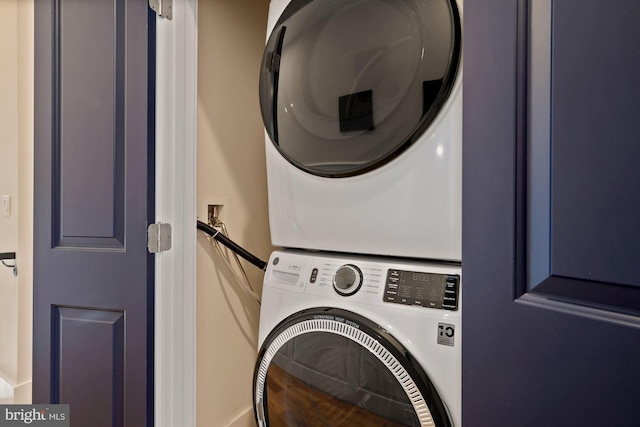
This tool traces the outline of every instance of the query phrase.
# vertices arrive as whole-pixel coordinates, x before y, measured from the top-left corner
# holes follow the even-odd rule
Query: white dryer
[[[260,74],[260,103],[266,131],[266,149],[271,237],[274,246],[459,261],[461,257],[461,131],[462,109],[461,34],[461,2],[452,0],[272,0],[269,12],[268,37]]]
[[[264,283],[259,335],[260,350],[254,376],[254,406],[259,427],[363,426],[461,426],[461,274],[459,266],[364,256],[331,255],[287,250],[274,252],[270,259]]]

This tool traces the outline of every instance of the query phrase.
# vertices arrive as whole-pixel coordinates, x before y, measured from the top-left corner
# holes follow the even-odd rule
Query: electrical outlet
[[[9,217],[11,213],[11,200],[10,195],[3,195],[1,201],[1,207],[2,215],[6,217]]]

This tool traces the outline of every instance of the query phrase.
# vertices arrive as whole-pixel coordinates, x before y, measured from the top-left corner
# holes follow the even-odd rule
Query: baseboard
[[[253,408],[250,407],[243,413],[237,417],[231,422],[226,427],[255,427],[256,423],[253,412]]]
[[[0,375],[0,403],[4,404],[8,404],[13,403],[14,393],[14,386],[8,382]]]
[[[32,381],[28,381],[15,387],[14,390],[14,404],[32,404]]]
[[[31,381],[15,386],[0,378],[0,404],[30,404],[32,400],[32,383]]]

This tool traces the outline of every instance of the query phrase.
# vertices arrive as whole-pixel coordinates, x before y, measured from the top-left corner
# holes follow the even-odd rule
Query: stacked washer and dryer
[[[260,73],[260,101],[265,127],[271,237],[274,245],[283,248],[271,254],[264,281],[259,333],[259,352],[254,381],[254,408],[259,426],[461,426],[461,181],[462,133],[461,2],[454,0],[271,0],[267,42]]]

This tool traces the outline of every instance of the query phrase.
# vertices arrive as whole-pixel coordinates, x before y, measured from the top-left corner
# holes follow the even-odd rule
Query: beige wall
[[[0,0],[0,53],[2,57],[0,66],[0,196],[10,195],[12,204],[10,218],[0,214],[0,252],[17,252],[18,240],[18,217],[19,213],[18,198],[18,78],[18,40],[17,16],[18,0]],[[0,377],[14,386],[17,382],[17,343],[18,321],[18,281],[8,268],[0,267]]]
[[[258,101],[258,75],[266,29],[268,0],[201,0],[199,4],[198,103],[198,192],[199,217],[207,203],[224,203],[223,218],[232,239],[265,261],[271,250],[268,224],[266,176],[264,154],[264,135]],[[197,251],[198,310],[197,419],[198,426],[228,426],[241,427],[254,425],[251,402],[253,370],[256,359],[259,305],[235,284],[232,277],[207,238],[200,234],[198,238]],[[263,273],[248,263],[244,263],[251,282],[260,294]]]
[[[19,203],[18,252],[20,269],[18,279],[19,292],[18,333],[18,350],[17,387],[15,391],[15,403],[31,403],[32,355],[32,345],[33,257],[33,177],[34,173],[33,134],[33,114],[34,48],[33,0],[16,0],[18,4],[18,124],[19,131],[18,140],[18,185]]]
[[[33,121],[33,0],[0,0],[0,97],[0,196],[7,195],[11,196],[11,213],[9,217],[0,215],[0,252],[17,252],[19,273],[15,278],[9,268],[0,267],[0,377],[16,388],[16,402],[24,403],[30,401],[32,322],[32,284],[31,265],[32,261],[33,139],[32,125]]]

